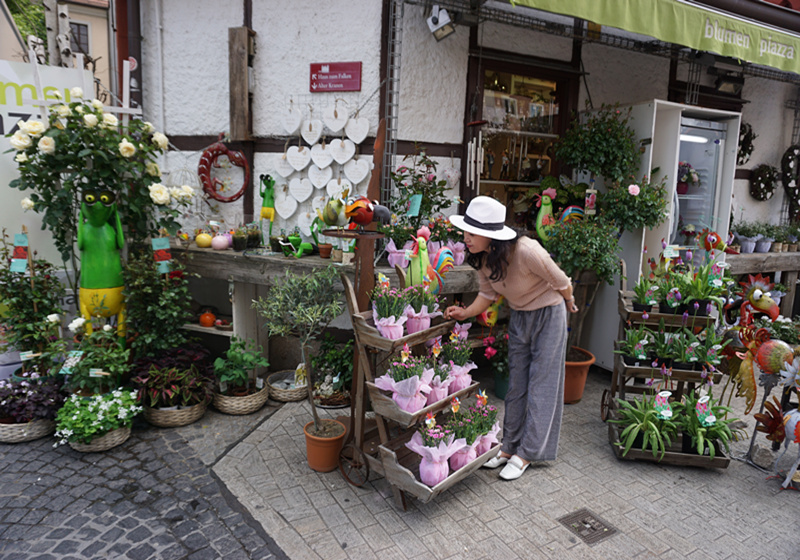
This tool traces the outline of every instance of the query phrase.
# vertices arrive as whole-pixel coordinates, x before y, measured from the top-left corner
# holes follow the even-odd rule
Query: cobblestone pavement
[[[45,438],[32,442],[0,446],[0,559],[192,559],[279,559],[287,557],[217,477],[210,466],[230,447],[274,413],[277,407],[268,405],[256,414],[245,416],[226,416],[209,409],[204,418],[190,426],[172,429],[153,428],[143,421],[135,424],[131,438],[120,446],[103,453],[82,454],[66,446],[53,447],[54,438]]]
[[[600,419],[600,396],[610,383],[610,373],[592,370],[582,402],[565,408],[558,460],[551,464],[533,464],[520,479],[509,483],[498,478],[498,470],[481,469],[426,504],[410,498],[407,512],[397,508],[385,479],[373,473],[362,489],[349,485],[337,471],[321,474],[308,469],[301,427],[311,418],[307,403],[289,403],[240,442],[214,466],[214,470],[290,558],[336,560],[380,558],[384,560],[403,559],[629,559],[797,560],[800,556],[800,492],[779,489],[781,482],[742,462],[732,460],[727,470],[681,467],[617,460],[609,444],[607,427]],[[615,535],[590,546],[568,531],[557,519],[585,507],[619,530]],[[749,442],[736,443],[733,455],[743,455]],[[792,446],[782,465],[796,458],[797,448]],[[477,373],[478,380],[490,387],[488,375]],[[754,420],[747,416],[748,432],[752,434]]]

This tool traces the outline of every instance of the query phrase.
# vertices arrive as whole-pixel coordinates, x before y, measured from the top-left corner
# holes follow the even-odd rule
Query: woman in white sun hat
[[[508,480],[519,478],[532,461],[552,461],[556,459],[563,407],[564,374],[567,334],[567,312],[577,312],[570,278],[559,268],[539,242],[527,237],[519,237],[515,231],[505,225],[506,207],[491,197],[478,196],[471,201],[464,215],[450,216],[450,222],[464,232],[464,241],[469,253],[467,262],[478,271],[481,291],[469,307],[450,306],[444,316],[459,321],[479,315],[501,294],[511,306],[509,329],[509,386],[505,401],[502,448],[498,456],[486,463],[484,467],[493,468],[506,464],[499,477]]]

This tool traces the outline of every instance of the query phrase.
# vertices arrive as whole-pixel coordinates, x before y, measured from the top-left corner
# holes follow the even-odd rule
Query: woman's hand
[[[444,315],[444,319],[453,319],[457,321],[464,321],[468,316],[465,308],[458,306],[451,306],[446,309]]]
[[[565,300],[565,304],[566,304],[568,312],[572,313],[576,313],[579,311],[577,306],[576,306],[574,297],[569,298],[571,299]]]

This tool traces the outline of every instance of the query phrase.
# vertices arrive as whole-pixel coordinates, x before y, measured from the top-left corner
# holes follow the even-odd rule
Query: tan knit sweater
[[[493,301],[499,295],[503,295],[513,310],[533,310],[564,303],[564,299],[558,291],[569,287],[571,280],[557,265],[539,242],[528,237],[520,237],[517,242],[509,261],[505,277],[496,283],[489,280],[491,272],[485,265],[477,271],[480,282],[480,295]]]

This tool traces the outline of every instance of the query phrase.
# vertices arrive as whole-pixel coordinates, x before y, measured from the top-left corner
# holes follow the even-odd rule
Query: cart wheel
[[[600,412],[602,421],[605,422],[608,420],[609,415],[609,411],[611,404],[611,395],[610,391],[606,389],[603,393],[601,399],[601,408]]]
[[[360,488],[369,479],[369,464],[363,451],[352,442],[344,447],[340,453],[339,458],[339,468],[344,478],[351,484]]]

